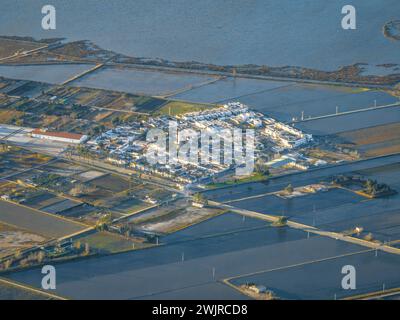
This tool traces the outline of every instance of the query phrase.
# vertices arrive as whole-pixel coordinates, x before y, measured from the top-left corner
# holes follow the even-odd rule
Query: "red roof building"
[[[52,132],[44,130],[38,129],[36,129],[31,132],[32,137],[49,140],[65,142],[70,143],[81,143],[85,141],[86,141],[87,137],[86,135],[64,132]]]

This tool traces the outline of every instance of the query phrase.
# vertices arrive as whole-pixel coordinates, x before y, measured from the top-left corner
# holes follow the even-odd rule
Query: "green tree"
[[[291,184],[289,184],[285,189],[286,192],[290,194],[293,193],[294,190]]]
[[[115,127],[116,126],[121,123],[121,119],[118,117],[116,117],[112,119],[112,123]]]
[[[268,176],[270,173],[268,166],[265,165],[265,164],[258,162],[256,163],[255,164],[254,169],[256,173],[259,173],[263,175]]]
[[[198,203],[200,203],[206,205],[208,202],[207,198],[201,193],[197,193],[193,196],[193,200]]]

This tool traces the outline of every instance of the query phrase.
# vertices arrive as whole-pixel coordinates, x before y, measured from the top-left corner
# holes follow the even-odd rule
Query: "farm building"
[[[87,136],[85,135],[71,133],[65,132],[52,132],[44,130],[38,129],[36,129],[31,132],[31,136],[35,138],[44,139],[55,141],[78,144],[81,143],[85,142],[87,140]]]

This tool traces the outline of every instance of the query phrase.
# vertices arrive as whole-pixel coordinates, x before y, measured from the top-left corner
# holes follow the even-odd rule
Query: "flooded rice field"
[[[374,251],[339,257],[323,261],[317,261],[297,266],[290,267],[269,271],[232,280],[231,282],[237,285],[243,284],[247,282],[253,282],[265,286],[273,291],[280,297],[284,299],[323,299],[332,300],[360,294],[394,288],[400,285],[400,275],[398,271],[398,265],[400,262],[400,256],[379,252],[376,257]],[[357,276],[356,281],[356,289],[352,290],[343,290],[341,284],[343,278],[342,269],[344,265],[350,265],[355,267]]]
[[[170,94],[183,89],[188,89],[193,86],[198,85],[213,80],[213,77],[199,75],[178,73],[171,73],[152,71],[148,71],[129,69],[120,69],[108,67],[88,75],[78,80],[74,81],[71,85],[76,86],[110,90],[121,91],[135,94],[152,95],[161,95]]]
[[[65,263],[57,265],[57,294],[75,298],[88,299],[96,298],[103,299],[141,299],[170,297],[181,298],[205,298],[214,297],[218,299],[237,298],[247,298],[234,290],[216,281],[229,277],[236,276],[266,269],[280,267],[360,251],[361,247],[327,238],[313,236],[308,238],[304,232],[287,228],[277,228],[265,226],[265,222],[257,221],[247,218],[243,222],[242,217],[230,214],[225,214],[178,232],[171,238],[161,239],[167,243],[153,248],[98,258]],[[12,279],[38,287],[42,276],[39,268],[11,274]],[[244,227],[239,225],[244,223]]]
[[[89,69],[94,66],[87,64],[58,64],[56,65],[45,65],[47,66],[39,65],[13,66],[0,65],[0,76],[8,78],[17,79],[36,81],[54,84],[59,84],[78,74],[79,74]]]

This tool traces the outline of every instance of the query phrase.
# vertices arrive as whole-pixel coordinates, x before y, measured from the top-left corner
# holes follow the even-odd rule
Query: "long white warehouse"
[[[65,132],[51,132],[39,129],[36,129],[31,132],[31,136],[35,138],[44,139],[69,143],[78,144],[82,143],[86,141],[88,137],[85,135],[78,134]]]

